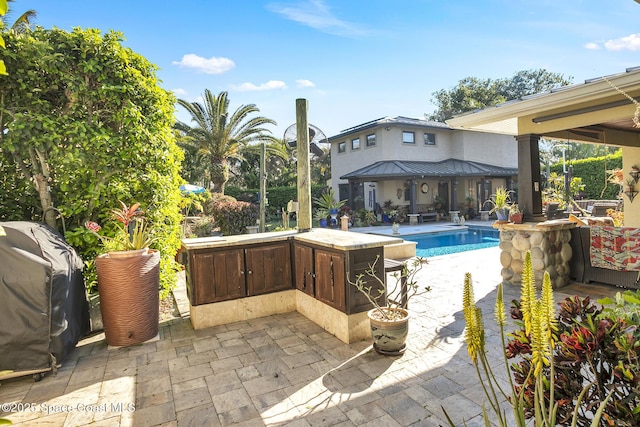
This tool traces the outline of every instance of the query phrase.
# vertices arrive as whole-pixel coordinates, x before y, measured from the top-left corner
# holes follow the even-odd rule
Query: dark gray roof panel
[[[464,161],[457,159],[448,159],[440,162],[410,161],[380,161],[344,175],[339,178],[344,179],[358,179],[362,180],[373,179],[382,179],[405,178],[470,176],[513,176],[518,174],[517,168],[507,168],[469,161]]]

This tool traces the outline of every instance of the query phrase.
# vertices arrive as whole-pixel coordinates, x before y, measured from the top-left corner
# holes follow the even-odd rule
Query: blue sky
[[[126,39],[124,44],[157,65],[164,89],[175,91],[178,98],[195,101],[207,88],[214,92],[228,91],[232,110],[243,104],[256,104],[263,115],[279,122],[272,130],[280,138],[287,126],[295,123],[295,98],[306,98],[309,102],[309,121],[331,136],[346,128],[385,116],[421,117],[435,108],[431,101],[433,92],[454,87],[464,77],[497,78],[511,77],[517,71],[540,68],[570,76],[578,83],[590,78],[622,72],[627,68],[640,65],[640,5],[632,0],[488,0],[482,1],[452,0],[291,0],[276,1],[240,0],[184,0],[172,2],[161,0],[16,0],[7,22],[28,8],[37,10],[36,25],[69,29],[76,27],[120,30]],[[178,119],[188,120],[188,116],[177,106]]]

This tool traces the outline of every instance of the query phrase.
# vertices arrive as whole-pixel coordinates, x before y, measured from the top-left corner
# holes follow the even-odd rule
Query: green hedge
[[[622,154],[620,150],[614,154],[602,157],[592,158],[570,161],[566,163],[573,166],[573,176],[582,178],[582,182],[585,186],[583,191],[585,199],[596,199],[613,200],[617,199],[620,190],[618,186],[607,182],[609,174],[607,171],[617,168],[622,168]],[[555,172],[562,176],[563,171],[562,162],[551,165],[550,172]]]
[[[282,208],[286,208],[289,201],[298,199],[297,192],[297,187],[273,187],[267,189],[267,193],[268,205],[266,210],[266,214],[272,217],[277,215],[281,212]],[[225,189],[225,194],[236,198],[243,201],[259,203],[258,195],[259,189],[242,189],[238,187],[227,186]],[[321,195],[326,186],[322,185],[311,185],[312,200]]]

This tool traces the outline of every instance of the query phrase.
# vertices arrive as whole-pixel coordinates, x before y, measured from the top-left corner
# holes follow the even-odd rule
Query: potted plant
[[[317,220],[320,227],[327,227],[327,219],[329,215],[328,210],[327,210],[323,208],[317,208],[314,214],[314,218]]]
[[[423,287],[419,285],[416,277],[418,273],[427,262],[426,258],[417,257],[404,263],[400,272],[393,272],[394,284],[387,286],[386,280],[377,274],[376,264],[381,261],[379,256],[364,273],[356,276],[355,282],[349,281],[356,289],[364,294],[373,307],[367,314],[370,321],[371,330],[374,341],[373,347],[378,354],[389,355],[401,355],[405,352],[410,315],[408,308],[408,303],[414,296],[421,295],[431,290],[429,286]]]
[[[510,205],[509,210],[509,221],[516,224],[523,224],[524,214],[520,209],[517,203],[514,203]]]
[[[320,197],[314,199],[315,204],[321,213],[321,210],[325,210],[331,218],[331,225],[337,226],[337,218],[339,209],[346,204],[346,199],[344,200],[337,201],[333,188],[329,187]]]
[[[498,220],[501,221],[508,221],[509,209],[510,205],[509,202],[509,198],[511,191],[503,187],[498,187],[495,192],[490,198],[487,202],[491,203],[493,206],[489,213],[490,214],[495,212]]]
[[[141,343],[158,335],[159,311],[159,271],[160,255],[157,250],[149,249],[154,240],[137,203],[129,207],[121,201],[122,209],[111,210],[111,217],[115,222],[110,238],[97,233],[102,229],[96,222],[87,222],[85,226],[102,241],[105,252],[95,259],[103,327],[107,344],[114,346],[124,346]]]

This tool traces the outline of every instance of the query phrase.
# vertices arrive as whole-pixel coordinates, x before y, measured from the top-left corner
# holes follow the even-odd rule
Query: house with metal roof
[[[485,132],[474,132],[453,129],[444,123],[398,116],[381,118],[352,127],[330,138],[331,150],[332,186],[341,199],[347,199],[350,207],[355,210],[363,208],[377,212],[386,205],[397,207],[408,213],[419,213],[438,210],[448,216],[449,211],[476,212],[490,208],[484,204],[496,188],[501,186],[517,191],[517,144],[513,137]]]

